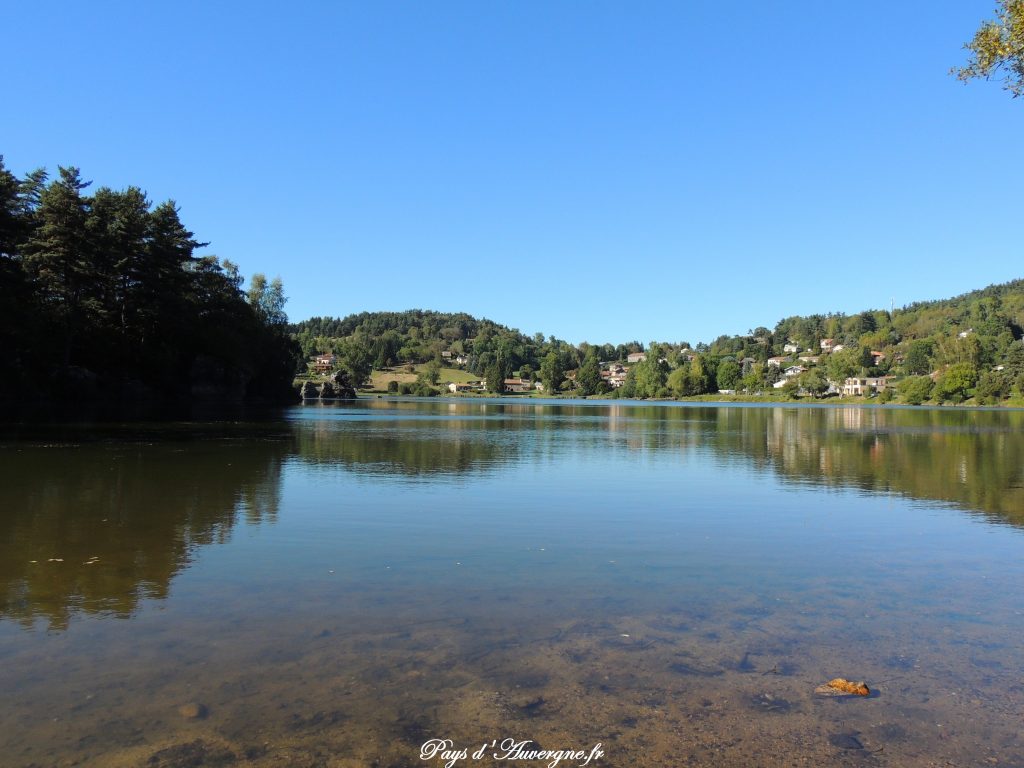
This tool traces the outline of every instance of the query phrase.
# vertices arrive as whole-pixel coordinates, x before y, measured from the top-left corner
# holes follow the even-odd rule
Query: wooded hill
[[[287,332],[282,285],[255,274],[247,293],[242,290],[242,276],[230,261],[195,254],[203,246],[181,221],[173,200],[153,206],[138,186],[116,191],[102,186],[90,195],[77,168],[62,168],[52,181],[42,168],[20,179],[5,169],[0,160],[0,400],[43,399],[79,404],[93,400],[177,403],[202,395],[233,399],[252,398],[275,401],[295,397],[290,385],[301,356]]]
[[[544,382],[546,392],[569,391],[582,395],[601,394],[632,397],[687,397],[734,389],[754,393],[777,390],[789,395],[819,397],[841,388],[850,378],[863,378],[863,394],[903,402],[960,402],[995,403],[1024,396],[1024,280],[1017,280],[942,300],[915,303],[894,311],[870,310],[852,315],[837,313],[785,317],[772,328],[759,327],[739,336],[720,336],[709,344],[659,342],[576,346],[553,337],[528,336],[514,329],[468,315],[417,310],[402,312],[365,312],[339,319],[320,316],[289,327],[306,356],[330,352],[337,354],[337,364],[358,381],[364,381],[372,370],[403,364],[447,364],[461,356],[467,370],[487,381],[490,392],[503,391],[502,380],[515,374]],[[630,352],[647,351],[646,359],[629,367],[623,387],[611,389],[606,364],[615,361],[625,364]],[[419,393],[429,394],[431,381],[423,381]]]

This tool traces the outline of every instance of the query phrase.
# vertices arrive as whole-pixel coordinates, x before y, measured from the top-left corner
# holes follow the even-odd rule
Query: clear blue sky
[[[97,185],[143,187],[154,201],[177,199],[185,222],[218,255],[285,281],[290,319],[373,310],[419,308],[471,312],[521,329],[576,341],[703,340],[777,322],[783,315],[864,309],[946,296],[1024,276],[1021,245],[1024,106],[994,83],[960,84],[946,72],[965,60],[961,46],[994,10],[994,0],[651,2],[474,2],[138,3],[9,2],[0,11],[4,56],[0,152],[17,175],[39,166],[76,165]]]

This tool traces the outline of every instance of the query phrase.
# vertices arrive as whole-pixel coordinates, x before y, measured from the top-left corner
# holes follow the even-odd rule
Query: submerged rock
[[[768,692],[763,692],[754,696],[750,700],[751,708],[763,712],[781,714],[787,714],[797,709],[797,705],[786,699]]]
[[[865,745],[857,738],[859,733],[855,731],[833,733],[829,737],[829,743],[844,750],[863,750]]]
[[[196,702],[190,702],[178,707],[178,713],[183,717],[192,720],[205,718],[208,713],[208,709],[204,704]]]
[[[212,768],[216,766],[228,766],[236,763],[237,757],[231,750],[224,746],[207,742],[202,740],[196,740],[192,742],[179,744],[162,749],[154,753],[148,760],[145,765],[151,768]]]

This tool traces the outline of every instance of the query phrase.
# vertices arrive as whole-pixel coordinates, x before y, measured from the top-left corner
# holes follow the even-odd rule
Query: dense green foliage
[[[486,319],[477,319],[465,313],[447,313],[419,310],[410,310],[403,312],[364,312],[343,318],[317,317],[292,325],[291,330],[306,356],[330,352],[339,356],[339,367],[350,370],[355,380],[363,382],[372,370],[402,364],[440,361],[443,351],[465,357],[467,369],[500,389],[499,382],[517,372],[529,377],[537,370],[548,391],[557,391],[564,380],[564,372],[577,369],[584,361],[590,349],[599,360],[617,360],[644,347],[638,342],[597,347],[586,344],[576,347],[558,339],[537,334],[531,337]]]
[[[711,361],[737,361],[746,372],[738,386],[752,389],[772,383],[768,358],[783,358],[779,368],[802,362],[812,368],[798,380],[810,394],[822,394],[822,377],[836,383],[858,376],[924,377],[932,387],[916,380],[899,389],[907,402],[961,402],[971,398],[992,403],[1021,393],[1024,388],[1024,279],[967,293],[951,299],[915,303],[894,311],[874,310],[852,315],[836,314],[787,317],[779,321],[773,330],[761,327],[739,336],[720,337],[707,347],[697,346]],[[822,340],[840,350],[822,355]],[[722,371],[731,382],[736,370],[730,365]],[[785,351],[788,343],[802,350],[798,355]],[[760,364],[760,376],[751,375]]]
[[[182,399],[198,393],[278,399],[289,396],[299,351],[287,332],[283,288],[279,280],[268,283],[262,275],[254,276],[248,295],[242,292],[242,277],[232,262],[194,253],[203,246],[182,223],[173,200],[153,206],[139,187],[118,191],[103,187],[90,196],[77,168],[62,168],[53,181],[40,169],[19,180],[5,168],[0,156],[0,350],[0,395],[116,399],[126,397]]]
[[[577,374],[576,381],[582,395],[587,396],[594,395],[608,391],[607,385],[603,382],[600,372],[600,363],[596,349],[590,347]]]
[[[486,391],[500,392],[505,379],[517,374],[526,379],[540,378],[546,395],[567,391],[577,395],[646,398],[684,398],[735,389],[754,394],[777,391],[782,396],[822,397],[836,392],[849,377],[868,377],[888,383],[865,385],[864,394],[879,394],[880,401],[997,403],[1021,395],[1024,387],[1024,279],[944,300],[917,303],[894,311],[870,310],[853,315],[835,314],[785,317],[772,328],[760,327],[738,336],[720,336],[710,344],[650,343],[644,360],[629,365],[622,388],[612,389],[601,368],[614,360],[625,365],[629,354],[645,349],[640,343],[573,346],[554,337],[527,336],[516,330],[466,315],[422,311],[363,313],[342,319],[316,318],[290,327],[307,355],[329,351],[338,354],[339,364],[362,382],[374,368],[411,363],[463,359],[465,368],[485,381]]]

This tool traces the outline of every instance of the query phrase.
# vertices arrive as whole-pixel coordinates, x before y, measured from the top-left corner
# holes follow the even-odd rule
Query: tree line
[[[78,168],[61,166],[55,179],[39,168],[18,179],[0,160],[0,361],[0,398],[38,397],[187,399],[197,393],[276,400],[291,396],[291,382],[302,355],[288,333],[282,282],[255,274],[246,292],[236,264],[196,252],[205,246],[184,226],[174,200],[153,205],[141,188],[132,186],[120,191],[102,186],[90,194]]]
[[[531,380],[564,381],[564,373],[580,367],[591,351],[596,360],[624,359],[629,353],[644,350],[644,345],[638,341],[615,345],[577,345],[540,333],[530,336],[487,319],[478,319],[464,313],[448,313],[414,309],[400,312],[363,312],[342,318],[316,317],[291,325],[289,329],[307,357],[322,353],[334,353],[338,359],[338,367],[346,371],[354,382],[362,383],[372,371],[417,364],[444,363],[443,352],[466,360],[464,367],[499,391],[504,380],[518,373]],[[437,383],[436,377],[427,374],[425,384]]]
[[[903,402],[999,402],[1024,395],[1024,279],[938,301],[920,302],[895,310],[869,310],[855,314],[834,313],[784,317],[773,328],[759,327],[742,334],[720,336],[710,343],[666,342],[574,345],[539,333],[529,337],[515,329],[466,315],[422,311],[362,313],[340,319],[319,317],[290,326],[305,355],[332,351],[355,382],[363,382],[373,370],[427,364],[420,381],[405,388],[409,394],[431,394],[446,361],[463,358],[464,367],[485,382],[487,391],[502,393],[505,379],[513,375],[543,383],[545,392],[642,398],[682,398],[733,390],[757,393],[772,389],[790,366],[807,369],[787,380],[782,394],[821,396],[851,377],[892,377],[893,387],[879,393],[883,400],[898,395]],[[613,389],[601,371],[610,361],[625,364],[630,353],[646,351],[646,359],[630,366],[622,386]]]

